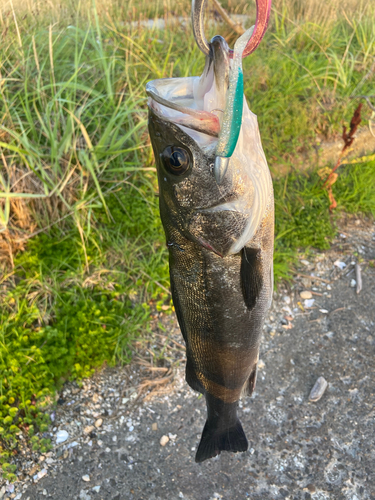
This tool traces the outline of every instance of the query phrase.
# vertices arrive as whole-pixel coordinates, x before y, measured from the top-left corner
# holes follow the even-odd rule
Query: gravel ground
[[[205,419],[205,401],[188,388],[184,380],[184,352],[178,327],[173,316],[155,315],[152,338],[146,343],[140,344],[134,361],[130,367],[102,371],[79,387],[73,384],[65,386],[53,415],[55,428],[50,428],[54,443],[61,440],[50,453],[39,457],[19,457],[19,483],[0,487],[0,499],[15,499],[146,500],[282,499],[347,500],[375,499],[375,411],[374,368],[375,332],[375,225],[365,221],[348,220],[343,223],[341,232],[330,251],[302,257],[293,284],[278,291],[265,326],[257,387],[253,397],[241,400],[240,417],[250,444],[248,453],[225,454],[198,465],[193,460]],[[328,381],[328,388],[318,403],[309,403],[309,393],[320,375]],[[357,295],[354,265],[360,262],[364,289]]]

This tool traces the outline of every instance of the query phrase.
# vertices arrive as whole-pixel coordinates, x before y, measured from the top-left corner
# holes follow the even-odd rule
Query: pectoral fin
[[[255,306],[263,285],[263,267],[261,257],[261,250],[245,247],[242,249],[241,266],[241,284],[243,296],[246,305],[249,310],[252,310]]]

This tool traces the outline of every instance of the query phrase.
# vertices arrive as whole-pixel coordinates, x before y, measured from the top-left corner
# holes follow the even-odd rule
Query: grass
[[[275,214],[276,228],[274,269],[276,280],[284,279],[290,280],[290,268],[296,260],[298,250],[305,251],[312,247],[323,250],[329,248],[331,242],[336,233],[336,219],[342,212],[367,215],[371,217],[375,217],[375,188],[373,181],[375,170],[375,160],[362,163],[352,164],[340,167],[338,180],[333,187],[333,194],[338,203],[338,208],[334,215],[330,215],[328,208],[330,204],[326,191],[322,189],[322,181],[316,171],[305,173],[294,171],[283,177],[274,180],[275,202]]]
[[[65,0],[59,9],[29,0],[22,6],[0,1],[0,27],[4,42],[0,48],[0,229],[1,276],[0,281],[0,449],[5,477],[15,479],[11,456],[19,453],[20,433],[36,449],[45,451],[50,444],[42,436],[49,423],[45,408],[52,403],[55,391],[68,379],[85,377],[105,363],[129,362],[132,342],[146,331],[152,306],[171,310],[166,251],[158,211],[156,174],[146,128],[145,82],[155,78],[200,74],[204,61],[194,43],[190,27],[174,26],[165,31],[149,30],[124,21],[174,12],[179,15],[189,14],[188,2],[146,3],[100,2],[99,6],[85,0],[76,5]],[[293,0],[276,2],[271,27],[259,49],[245,61],[245,92],[259,120],[263,144],[274,176],[276,207],[275,280],[288,279],[299,249],[328,247],[335,232],[335,218],[328,213],[329,200],[316,173],[302,173],[294,169],[285,177],[278,176],[279,164],[294,163],[296,153],[309,153],[317,137],[334,137],[351,118],[356,103],[349,99],[353,92],[371,93],[371,78],[365,79],[375,55],[375,25],[368,6],[362,11],[357,2],[347,2],[345,16],[335,1],[323,8],[316,2],[303,3]],[[344,167],[332,191],[342,211],[375,215],[374,161]],[[246,11],[248,3],[223,2],[241,13]]]

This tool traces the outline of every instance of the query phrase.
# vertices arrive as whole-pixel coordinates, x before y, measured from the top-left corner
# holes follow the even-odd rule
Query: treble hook
[[[272,0],[256,0],[257,12],[256,21],[254,31],[242,55],[243,58],[252,53],[259,45],[264,35],[267,28],[270,14]],[[194,36],[199,49],[207,56],[210,52],[209,44],[204,34],[204,12],[206,0],[192,0],[192,23]],[[229,54],[232,59],[233,57],[233,50],[230,50]]]

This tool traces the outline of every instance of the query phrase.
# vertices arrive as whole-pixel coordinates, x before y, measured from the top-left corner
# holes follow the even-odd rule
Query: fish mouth
[[[195,132],[190,136],[196,139],[196,132],[205,135],[209,143],[212,138],[218,138],[221,130],[222,121],[226,104],[226,98],[229,82],[230,63],[229,58],[229,48],[224,38],[220,36],[214,36],[210,44],[210,53],[206,58],[205,67],[200,77],[169,78],[154,80],[147,83],[146,92],[149,97],[148,106],[161,119],[182,127],[189,135],[189,130]]]
[[[146,92],[149,96],[148,105],[158,117],[164,120],[197,132],[216,138],[218,137],[220,130],[220,120],[214,108],[210,111],[204,109],[204,104],[198,101],[194,94],[194,90],[199,84],[200,77],[188,77],[184,78],[171,78],[154,80],[146,84]]]

